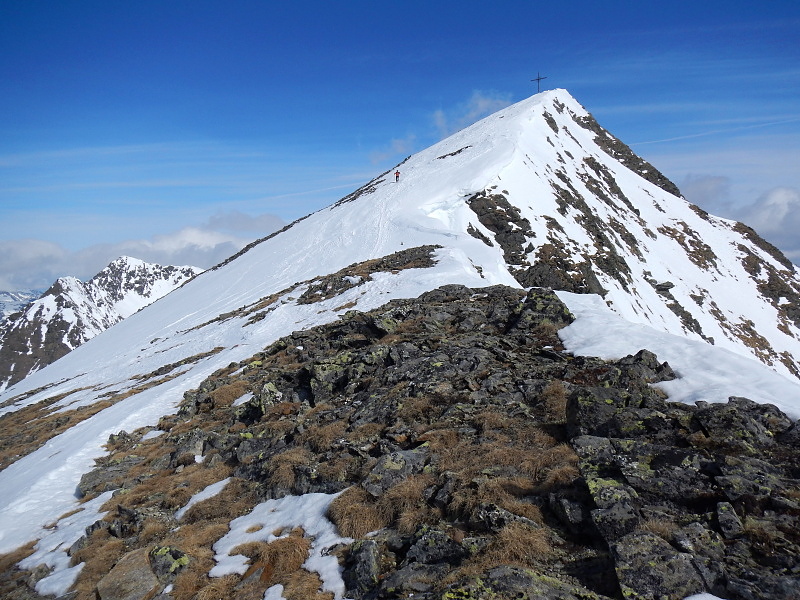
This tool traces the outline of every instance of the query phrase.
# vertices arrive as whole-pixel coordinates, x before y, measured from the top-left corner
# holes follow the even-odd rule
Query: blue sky
[[[797,2],[638,2],[408,1],[401,3],[306,1],[83,1],[0,0],[0,289],[38,288],[67,273],[86,279],[122,252],[155,262],[209,266],[284,223],[325,206],[411,154],[487,114],[534,93],[537,71],[547,76],[542,88],[565,87],[607,128],[674,180],[688,198],[715,214],[746,220],[800,263],[800,7]]]

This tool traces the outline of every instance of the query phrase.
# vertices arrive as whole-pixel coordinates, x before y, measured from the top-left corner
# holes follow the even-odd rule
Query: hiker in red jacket
[[[395,173],[396,182],[400,181],[399,180],[400,173],[398,169]]]

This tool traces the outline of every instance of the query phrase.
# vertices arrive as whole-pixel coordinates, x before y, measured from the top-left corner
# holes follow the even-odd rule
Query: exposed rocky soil
[[[122,432],[109,440],[110,454],[78,486],[87,499],[116,488],[107,513],[70,551],[75,562],[86,562],[72,598],[159,598],[163,599],[261,598],[268,586],[281,582],[286,598],[328,598],[290,557],[290,546],[242,550],[253,565],[245,576],[206,577],[213,563],[211,545],[227,532],[227,523],[265,499],[316,492],[341,492],[328,516],[354,544],[330,550],[340,558],[350,599],[386,598],[677,599],[705,590],[732,600],[800,597],[800,428],[775,408],[735,397],[728,404],[692,406],[670,403],[653,384],[675,377],[668,365],[646,350],[614,362],[566,354],[556,333],[573,319],[563,304],[549,290],[446,286],[411,300],[397,300],[368,313],[349,312],[338,322],[284,337],[247,361],[223,369],[186,394],[179,413],[158,423],[165,434],[143,440],[144,431]],[[8,559],[0,562],[0,596],[17,600],[37,598],[28,585],[46,573],[16,571]],[[197,491],[228,476],[232,479],[220,495],[194,505],[179,522],[173,514]],[[303,531],[295,531],[282,543],[303,549]],[[129,582],[140,591],[125,596],[113,582]]]

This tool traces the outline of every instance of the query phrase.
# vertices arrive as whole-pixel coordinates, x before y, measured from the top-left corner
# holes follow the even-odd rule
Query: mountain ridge
[[[64,550],[84,534],[55,544],[48,527],[69,512],[77,505],[72,492],[97,459],[103,462],[110,436],[150,427],[177,411],[219,373],[258,367],[260,353],[276,340],[386,305],[388,301],[417,297],[448,285],[519,290],[538,286],[553,287],[577,320],[562,332],[567,354],[552,343],[536,350],[553,361],[583,360],[567,353],[585,343],[575,331],[589,331],[606,349],[601,358],[614,361],[645,348],[672,348],[677,379],[657,386],[689,401],[725,402],[730,395],[742,395],[798,413],[796,308],[798,284],[796,268],[739,224],[706,214],[676,195],[653,167],[628,157],[627,162],[654,181],[643,178],[598,145],[597,136],[622,157],[625,153],[611,135],[590,124],[588,113],[564,91],[542,93],[487,118],[404,161],[398,183],[384,173],[337,202],[252,245],[44,369],[0,393],[0,419],[23,421],[26,432],[38,431],[36,444],[7,457],[10,463],[0,474],[0,553],[36,538],[42,538],[33,560],[56,569],[37,583],[37,589],[66,590],[77,575]],[[285,356],[304,395],[340,370],[334,356],[318,374]],[[85,504],[79,522],[111,522],[120,515],[105,514],[108,490]],[[176,476],[192,464],[188,454],[163,466]],[[268,381],[250,392],[257,403],[274,397]],[[709,380],[692,376],[711,362],[720,364]],[[506,363],[513,362],[513,347],[502,351]],[[435,312],[425,326],[435,329],[439,318]],[[620,353],[623,341],[641,345]],[[240,427],[234,439],[250,440]],[[604,331],[586,326],[603,321]],[[53,419],[67,429],[52,429]]]

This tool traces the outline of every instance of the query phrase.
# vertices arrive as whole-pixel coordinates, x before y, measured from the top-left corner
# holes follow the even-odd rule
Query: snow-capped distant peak
[[[0,328],[0,389],[21,380],[29,373],[42,368],[93,337],[163,296],[201,272],[199,268],[167,266],[148,263],[135,258],[124,256],[113,261],[85,284],[74,277],[60,277],[42,296],[27,305],[24,311]]]

